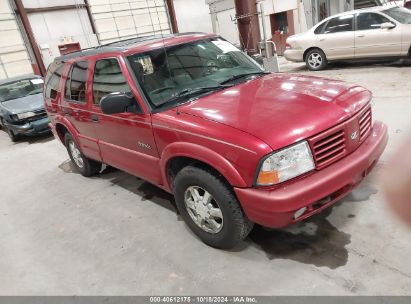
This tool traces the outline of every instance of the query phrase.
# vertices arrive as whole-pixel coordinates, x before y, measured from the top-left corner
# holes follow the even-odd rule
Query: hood
[[[44,102],[43,95],[41,93],[37,94],[31,95],[16,99],[10,100],[0,103],[0,106],[4,108],[8,111],[13,114],[17,114],[25,112],[39,110],[44,108]]]
[[[367,104],[371,99],[371,92],[359,86],[348,84],[344,82],[315,77],[287,74],[270,74],[204,97],[180,107],[181,112],[211,120],[233,127],[248,133],[264,141],[274,150],[287,146],[293,143],[317,134],[351,117]]]

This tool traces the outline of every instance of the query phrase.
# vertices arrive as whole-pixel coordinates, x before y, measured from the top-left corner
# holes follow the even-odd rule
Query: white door
[[[355,57],[358,58],[378,57],[391,56],[400,56],[401,52],[402,36],[401,27],[381,14],[375,13],[359,13],[356,18],[355,47]],[[389,29],[382,29],[381,24],[388,22],[392,23],[396,27]]]
[[[341,59],[354,58],[354,15],[345,15],[330,19],[317,37],[317,46],[323,50],[329,60]]]

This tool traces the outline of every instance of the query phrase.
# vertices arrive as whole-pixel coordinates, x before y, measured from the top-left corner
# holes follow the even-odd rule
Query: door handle
[[[359,38],[362,38],[366,36],[363,34],[361,35],[356,36]]]
[[[325,41],[325,38],[323,38],[319,40],[321,42]]]
[[[91,121],[95,123],[98,123],[99,121],[99,117],[96,115],[91,115]]]

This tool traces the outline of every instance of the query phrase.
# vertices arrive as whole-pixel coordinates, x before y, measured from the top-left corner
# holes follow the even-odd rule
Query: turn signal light
[[[257,180],[257,184],[260,185],[271,185],[276,184],[280,182],[279,178],[278,173],[277,171],[260,171]]]

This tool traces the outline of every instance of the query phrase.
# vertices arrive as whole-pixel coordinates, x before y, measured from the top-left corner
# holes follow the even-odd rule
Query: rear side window
[[[324,34],[336,33],[340,32],[353,31],[353,24],[354,16],[352,15],[344,15],[346,16],[342,16],[331,19],[327,24],[324,30]]]
[[[83,103],[86,102],[86,84],[88,67],[88,63],[89,62],[85,61],[74,62],[70,69],[66,83],[65,92],[65,96],[66,100],[71,101],[79,102]]]
[[[93,81],[93,102],[95,105],[99,105],[101,100],[104,96],[114,92],[118,92],[125,93],[131,92],[131,90],[124,75],[121,70],[118,60],[115,58],[108,58],[106,59],[98,60],[95,65]]]
[[[316,34],[320,34],[322,33],[324,28],[327,23],[328,22],[324,22],[318,26],[317,27],[314,32]]]
[[[390,22],[391,21],[387,18],[379,14],[373,13],[362,13],[357,16],[357,30],[365,30],[380,29],[382,23]]]
[[[56,99],[59,91],[59,86],[63,71],[64,67],[64,66],[61,62],[55,63],[57,62],[53,62],[49,66],[45,80],[45,84],[44,97],[52,99]]]

